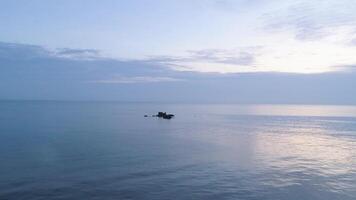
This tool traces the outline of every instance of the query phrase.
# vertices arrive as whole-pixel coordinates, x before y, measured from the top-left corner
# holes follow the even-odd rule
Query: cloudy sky
[[[54,0],[1,0],[0,8],[0,99],[38,99],[158,101],[256,103],[312,103],[335,104],[356,104],[356,77],[355,72],[356,58],[356,3],[352,0],[183,0]]]

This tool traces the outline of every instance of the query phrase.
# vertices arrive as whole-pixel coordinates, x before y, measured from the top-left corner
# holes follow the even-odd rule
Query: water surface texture
[[[27,101],[1,101],[0,106],[0,199],[32,200],[45,199],[244,199],[337,200],[356,200],[356,108],[351,106],[235,105],[144,104],[140,103]],[[143,114],[153,114],[159,111],[168,111],[177,115],[173,120],[167,120],[149,117],[144,119]]]

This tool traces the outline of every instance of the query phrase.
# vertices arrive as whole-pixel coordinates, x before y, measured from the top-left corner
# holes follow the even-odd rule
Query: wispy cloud
[[[52,49],[48,48],[38,45],[32,45],[26,44],[12,43],[0,42],[0,58],[9,59],[25,59],[48,58],[57,58],[80,59],[99,59],[104,58],[100,55],[100,51],[93,49],[80,49],[60,48]]]
[[[54,50],[55,55],[59,57],[69,58],[76,59],[97,59],[101,57],[99,51],[94,49],[76,49],[64,48],[60,48]]]
[[[248,68],[253,67],[258,50],[263,47],[249,47],[233,49],[207,49],[201,50],[187,51],[185,55],[181,56],[159,56],[151,57],[145,61],[147,62],[160,63],[170,67],[176,70],[183,71],[213,72],[226,72],[226,66],[231,69],[231,72],[236,72],[241,71],[241,67]],[[208,65],[216,66],[213,68],[209,69]]]
[[[317,40],[332,34],[338,28],[351,27],[356,30],[356,16],[355,12],[356,7],[354,1],[350,0],[342,0],[338,1],[328,0],[315,0],[313,1],[300,0],[296,1],[292,1],[284,6],[279,7],[268,12],[263,15],[262,16],[266,24],[265,28],[268,30],[289,31],[293,31],[297,40]]]
[[[254,52],[250,52],[241,50],[232,50],[212,49],[208,49],[206,50],[194,51],[190,51],[191,55],[190,54],[191,61],[208,61],[214,63],[219,63],[237,65],[237,66],[244,65],[251,65],[254,63],[254,59],[255,57]]]
[[[183,81],[183,79],[174,78],[170,77],[163,77],[155,76],[157,77],[149,76],[137,76],[129,77],[121,76],[117,76],[114,78],[104,80],[100,80],[92,81],[90,81],[94,83],[109,84],[126,84],[145,83],[151,83],[168,82],[172,82]]]

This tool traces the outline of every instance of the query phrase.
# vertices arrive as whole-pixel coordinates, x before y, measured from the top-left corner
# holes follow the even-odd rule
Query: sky
[[[0,99],[99,100],[146,101],[245,103],[292,103],[315,104],[356,104],[355,79],[356,49],[356,3],[352,0],[167,0],[51,0],[0,0]]]

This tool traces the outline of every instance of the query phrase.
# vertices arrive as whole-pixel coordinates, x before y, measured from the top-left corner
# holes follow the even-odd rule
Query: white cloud
[[[342,70],[339,66],[350,66],[356,64],[356,13],[355,15],[356,5],[353,0],[342,0],[338,1],[330,0],[282,0],[274,1],[254,1],[250,7],[259,4],[258,9],[250,10],[248,14],[242,15],[236,12],[236,16],[227,15],[232,18],[236,17],[236,26],[226,26],[225,33],[221,33],[220,40],[212,37],[211,40],[222,42],[220,48],[203,48],[185,52],[178,56],[174,55],[163,58],[158,62],[166,64],[176,70],[181,71],[213,72],[224,73],[259,72],[317,73],[321,73]],[[217,1],[218,5],[230,5],[231,1]],[[235,31],[240,29],[233,38],[230,33]],[[250,22],[246,27],[245,20]],[[234,20],[222,20],[230,22]],[[233,48],[230,44],[236,44]]]

